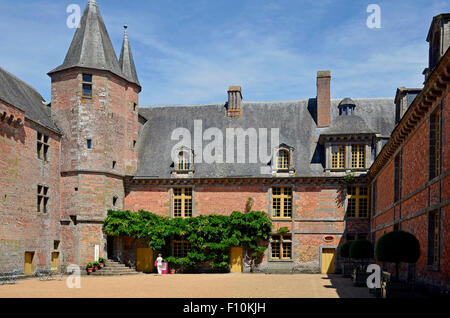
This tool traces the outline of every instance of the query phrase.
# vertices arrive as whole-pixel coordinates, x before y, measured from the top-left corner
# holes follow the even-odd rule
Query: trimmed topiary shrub
[[[352,243],[352,241],[349,241],[345,243],[340,247],[339,252],[340,257],[346,258],[350,258],[350,247]]]
[[[414,235],[408,232],[402,231],[395,231],[384,234],[377,242],[375,252],[377,261],[383,262],[396,263],[396,278],[399,279],[399,265],[401,262],[412,263],[416,263],[420,256],[420,243]]]
[[[364,259],[369,259],[373,258],[373,245],[369,240],[365,239],[360,239],[353,242],[352,243],[349,248],[349,252],[350,258],[355,259],[361,260]]]

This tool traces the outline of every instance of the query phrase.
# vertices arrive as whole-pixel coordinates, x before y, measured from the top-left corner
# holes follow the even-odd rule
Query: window
[[[115,169],[116,165],[116,163],[118,162],[114,161],[112,163],[112,169]]]
[[[400,199],[401,187],[400,174],[401,176],[401,154],[399,154],[395,157],[394,168],[394,202],[396,202]]]
[[[87,149],[92,149],[92,140],[91,139],[87,139]]]
[[[366,158],[365,153],[365,145],[363,144],[361,145],[352,145],[351,150],[351,168],[365,168],[365,162]]]
[[[347,201],[347,217],[352,218],[365,218],[369,217],[369,192],[367,187],[355,187],[353,186],[348,188]]]
[[[180,218],[192,217],[192,188],[173,188],[173,217],[182,217]]]
[[[288,187],[274,187],[272,190],[272,216],[275,218],[292,218],[292,207],[293,201],[292,188]]]
[[[85,98],[92,98],[92,75],[90,74],[83,74],[82,77],[82,97]]]
[[[183,151],[180,151],[178,155],[178,161],[177,165],[178,171],[188,171],[190,168],[190,164],[189,155],[187,152]]]
[[[289,168],[289,152],[286,150],[280,150],[278,151],[277,162],[277,169],[280,170],[288,170]]]
[[[135,149],[137,143],[136,140],[133,140],[133,144],[132,145],[133,149]]]
[[[438,109],[434,111],[430,118],[430,137],[429,141],[430,147],[430,162],[429,167],[430,167],[429,171],[430,179],[437,177],[440,173],[440,157],[441,149],[440,134],[441,136],[440,127],[440,110]]]
[[[372,214],[375,215],[376,215],[377,211],[376,212],[377,206],[377,180],[375,180],[374,184],[373,182],[372,193]]]
[[[331,147],[331,168],[334,169],[344,169],[345,167],[345,145],[336,145]]]
[[[133,103],[133,111],[136,111],[137,107],[137,103]]]
[[[116,196],[114,196],[113,199],[113,206],[115,207],[116,206],[118,201],[118,197]]]
[[[39,159],[46,161],[48,161],[48,151],[50,146],[49,145],[49,137],[43,134],[38,132],[37,135],[37,154]]]
[[[271,238],[271,258],[274,259],[292,259],[292,236],[289,234],[286,234],[282,235],[273,235]]]
[[[191,249],[191,243],[187,241],[183,238],[182,237],[178,237],[174,239],[172,253],[174,257],[178,258],[182,258],[187,257],[187,256]]]
[[[440,229],[439,215],[439,211],[434,211],[429,213],[429,220],[428,243],[428,264],[434,266],[439,266],[439,238],[440,234],[439,227]]]
[[[46,213],[48,212],[49,192],[49,188],[45,186],[41,185],[38,185],[37,188],[37,212],[41,212]]]

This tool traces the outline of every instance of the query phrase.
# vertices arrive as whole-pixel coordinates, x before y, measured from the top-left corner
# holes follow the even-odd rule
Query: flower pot
[[[175,274],[176,272],[176,270],[174,269],[170,269],[170,274]]]
[[[96,264],[94,267],[94,271],[97,271],[98,270],[98,266]]]
[[[100,263],[100,268],[104,268],[105,264],[104,263]]]
[[[93,268],[87,268],[87,273],[89,274],[93,272]]]

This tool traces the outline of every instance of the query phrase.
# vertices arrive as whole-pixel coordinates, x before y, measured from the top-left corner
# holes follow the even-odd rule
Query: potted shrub
[[[342,265],[342,273],[344,277],[351,277],[352,273],[352,267],[353,269],[352,263],[350,259],[350,246],[352,243],[352,241],[349,241],[345,243],[340,247],[339,252],[340,257],[344,258],[344,262]]]
[[[384,290],[383,293],[387,297],[394,297],[398,296],[403,297],[408,296],[411,290],[408,285],[400,281],[399,270],[400,264],[401,262],[413,264],[417,262],[420,256],[420,244],[416,237],[412,234],[404,231],[395,231],[384,234],[377,242],[375,252],[377,261],[382,262],[395,263],[395,277],[391,277],[390,280],[383,285]]]
[[[94,271],[98,270],[100,267],[100,263],[97,261],[93,263],[94,269]]]
[[[373,258],[373,249],[374,251],[373,245],[369,240],[365,239],[360,239],[355,241],[350,245],[349,252],[350,258],[358,261],[360,263],[353,269],[353,281],[356,286],[366,286],[367,277],[371,274],[366,272],[367,266],[367,261]]]
[[[104,268],[106,261],[106,259],[102,257],[100,257],[98,263],[99,261],[100,267],[100,268]]]
[[[93,263],[88,263],[86,267],[87,273],[89,274],[93,272]]]

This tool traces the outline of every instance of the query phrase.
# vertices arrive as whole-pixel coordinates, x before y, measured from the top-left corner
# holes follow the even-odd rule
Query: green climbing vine
[[[116,211],[110,210],[104,222],[104,230],[107,235],[114,236],[128,236],[140,239],[148,239],[149,248],[170,256],[165,258],[175,267],[192,268],[199,264],[208,264],[212,269],[225,270],[229,264],[229,249],[233,246],[240,246],[247,249],[252,260],[259,258],[265,250],[272,230],[272,223],[265,212],[251,212],[247,213],[233,212],[230,216],[214,215],[208,215],[189,218],[167,218],[142,210],[136,213],[129,211]],[[178,235],[191,243],[191,248],[186,257],[178,258],[171,255],[170,240]]]

